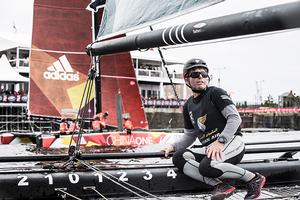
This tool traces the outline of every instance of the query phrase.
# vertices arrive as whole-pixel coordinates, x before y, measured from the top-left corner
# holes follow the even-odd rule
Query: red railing
[[[293,112],[300,112],[300,108],[241,108],[237,110],[241,113],[274,113],[281,112],[279,113],[286,112],[290,113]]]

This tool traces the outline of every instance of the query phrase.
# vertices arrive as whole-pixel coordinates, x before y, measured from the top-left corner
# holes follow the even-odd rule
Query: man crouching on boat
[[[265,182],[265,177],[257,173],[253,173],[242,168],[236,165],[242,160],[245,150],[245,146],[242,140],[241,127],[240,129],[241,120],[240,116],[234,104],[228,94],[223,89],[211,86],[208,86],[210,79],[209,74],[209,69],[204,61],[200,59],[191,59],[185,63],[183,70],[183,75],[186,85],[193,91],[193,95],[189,98],[183,107],[184,129],[184,135],[179,141],[163,149],[167,158],[169,153],[175,151],[173,158],[174,165],[185,174],[190,177],[215,187],[211,199],[223,199],[228,197],[233,194],[235,187],[223,182],[222,179],[238,179],[246,182],[247,192],[245,199],[255,199],[259,197],[263,186]],[[203,147],[193,148],[187,149],[197,138],[199,139]]]

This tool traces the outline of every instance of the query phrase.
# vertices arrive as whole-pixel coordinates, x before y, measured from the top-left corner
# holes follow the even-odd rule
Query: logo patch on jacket
[[[201,131],[205,131],[206,127],[205,125],[204,125],[207,119],[207,114],[203,115],[205,116],[200,116],[197,120],[197,124],[199,128]]]

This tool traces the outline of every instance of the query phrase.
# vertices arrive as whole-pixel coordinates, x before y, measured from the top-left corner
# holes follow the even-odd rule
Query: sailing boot
[[[247,192],[245,199],[256,199],[260,196],[263,185],[264,187],[265,181],[265,177],[257,173],[254,174],[256,174],[255,177],[246,184]]]
[[[227,198],[232,195],[235,189],[236,188],[226,183],[221,183],[217,185],[216,185],[212,193],[211,200],[222,200],[226,198]]]

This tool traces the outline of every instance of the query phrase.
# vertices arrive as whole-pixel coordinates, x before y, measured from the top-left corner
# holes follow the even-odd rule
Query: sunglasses
[[[208,73],[205,71],[194,71],[196,72],[191,72],[189,75],[189,77],[193,78],[207,78],[208,77]],[[201,74],[201,77],[200,76]]]

